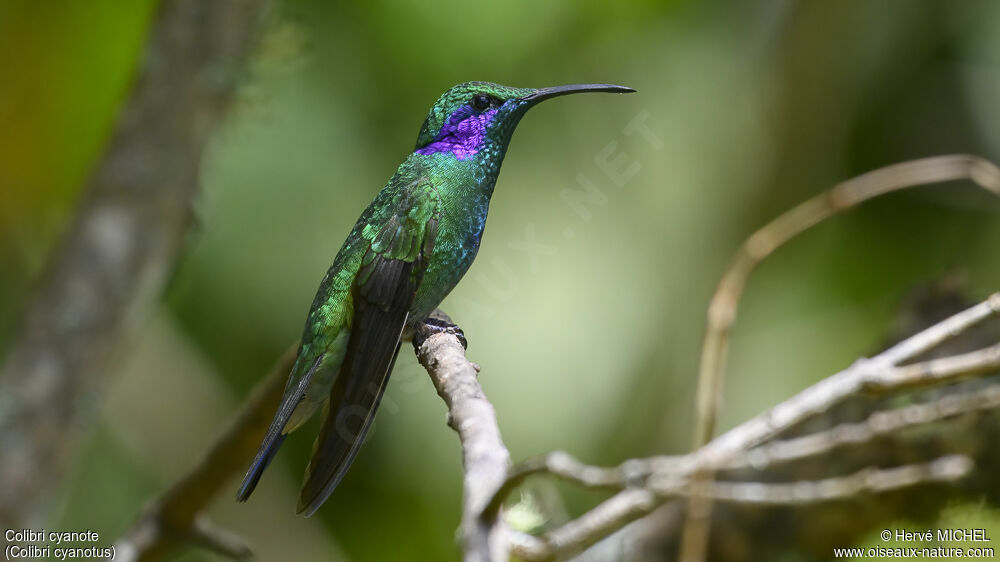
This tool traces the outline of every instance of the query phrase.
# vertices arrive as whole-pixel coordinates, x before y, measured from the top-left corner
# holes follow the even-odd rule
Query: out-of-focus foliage
[[[708,298],[732,250],[753,229],[796,203],[853,175],[894,161],[942,153],[973,152],[1000,161],[1000,4],[989,1],[789,2],[385,2],[350,5],[314,0],[278,1],[239,101],[205,161],[199,225],[161,314],[137,333],[99,427],[84,453],[52,527],[97,529],[109,541],[126,527],[145,499],[188,467],[279,353],[297,338],[314,290],[354,220],[410,149],[428,106],[450,84],[475,79],[530,86],[596,81],[632,85],[638,95],[565,97],[533,109],[518,128],[494,197],[489,227],[477,263],[444,306],[463,327],[515,459],[560,447],[589,462],[614,463],[627,456],[684,451],[689,441],[695,368]],[[776,254],[750,282],[734,338],[722,425],[729,427],[874,349],[906,290],[959,268],[973,296],[1000,288],[1000,204],[969,186],[954,184],[885,197],[820,227]],[[0,339],[10,333],[19,306],[101,150],[134,71],[153,9],[152,2],[8,2],[0,5]],[[461,480],[457,438],[445,427],[443,406],[408,349],[404,349],[369,442],[341,487],[313,520],[293,517],[296,489],[312,443],[308,429],[291,437],[249,504],[237,505],[224,493],[212,511],[217,520],[248,536],[264,560],[279,559],[438,560],[453,559]],[[600,191],[588,202],[568,204],[565,191],[584,192],[584,183]],[[576,514],[597,497],[570,493],[565,509]],[[615,168],[639,170],[619,183],[605,169],[620,156]],[[625,133],[637,118],[656,136]]]

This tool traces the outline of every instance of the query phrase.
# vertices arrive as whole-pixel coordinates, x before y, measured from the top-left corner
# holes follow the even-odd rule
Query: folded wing
[[[362,235],[370,243],[352,288],[354,313],[346,355],[330,394],[329,410],[315,445],[299,500],[298,512],[310,515],[326,500],[344,476],[355,458],[372,423],[400,346],[400,337],[416,292],[432,252],[437,228],[438,205],[435,190],[428,185],[417,185],[400,196],[394,211],[377,226],[370,225]]]

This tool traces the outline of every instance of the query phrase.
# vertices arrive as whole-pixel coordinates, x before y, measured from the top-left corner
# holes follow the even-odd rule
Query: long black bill
[[[538,89],[523,98],[524,101],[535,102],[539,102],[543,100],[569,94],[589,92],[631,93],[636,91],[631,88],[623,86],[606,84],[577,84],[575,85],[567,85],[543,88]]]

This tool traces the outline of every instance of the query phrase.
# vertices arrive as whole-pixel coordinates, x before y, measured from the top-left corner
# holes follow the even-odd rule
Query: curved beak
[[[523,101],[535,103],[551,98],[569,94],[591,92],[628,93],[636,92],[635,90],[625,86],[605,84],[576,84],[542,88],[538,89],[520,99]]]

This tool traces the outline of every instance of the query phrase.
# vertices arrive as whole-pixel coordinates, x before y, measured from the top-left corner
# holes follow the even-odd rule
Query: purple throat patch
[[[452,114],[433,142],[417,150],[417,153],[425,155],[443,152],[450,152],[459,160],[464,160],[478,153],[485,140],[487,128],[497,113],[497,109],[493,109],[477,115],[467,113],[471,109],[466,106]]]

